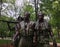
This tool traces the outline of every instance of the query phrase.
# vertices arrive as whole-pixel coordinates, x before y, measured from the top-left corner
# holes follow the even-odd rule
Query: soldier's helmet
[[[24,16],[30,16],[30,12],[25,12]]]
[[[44,13],[40,12],[38,12],[38,16],[40,16],[44,17]]]
[[[39,11],[37,15],[39,19],[39,17],[45,18],[44,17],[44,13],[40,12]]]

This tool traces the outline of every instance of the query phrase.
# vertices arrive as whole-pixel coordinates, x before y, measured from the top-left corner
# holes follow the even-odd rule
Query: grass
[[[60,39],[56,39],[57,42],[60,43]]]
[[[56,42],[59,43],[60,43],[60,39],[56,38]],[[51,42],[53,42],[51,38],[50,41]]]
[[[9,44],[13,41],[9,40],[6,40],[0,39],[0,44]],[[60,39],[56,39],[57,43],[60,43]],[[51,41],[52,43],[52,40]]]
[[[7,44],[11,43],[11,40],[6,40],[0,39],[0,44]]]

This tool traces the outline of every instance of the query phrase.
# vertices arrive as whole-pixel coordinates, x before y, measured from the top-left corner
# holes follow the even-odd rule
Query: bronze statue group
[[[16,24],[15,28],[15,32],[16,31],[14,35],[13,40],[14,47],[50,47],[49,42],[50,38],[49,40],[50,36],[53,41],[54,39],[54,37],[52,36],[54,36],[52,31],[51,26],[44,18],[44,14],[42,13],[38,13],[37,16],[38,17],[37,21],[31,21],[30,18],[30,13],[29,12],[25,12],[24,17],[20,17],[20,15],[17,20],[18,21],[20,21]],[[54,43],[54,47],[57,47],[56,43]]]

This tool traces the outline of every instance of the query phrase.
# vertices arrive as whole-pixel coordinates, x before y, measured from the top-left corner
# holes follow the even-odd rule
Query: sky
[[[24,2],[28,1],[29,2],[30,1],[31,4],[33,1],[33,0],[16,0],[15,3],[15,4],[18,8],[22,8],[24,6]],[[13,17],[14,13],[15,14],[14,10],[10,10],[6,12],[8,13],[7,14]],[[9,5],[6,3],[4,3],[2,11],[3,10]],[[50,19],[47,17],[45,17],[45,19]],[[17,9],[17,14],[19,10],[20,9]],[[5,14],[6,15],[4,12],[1,14]],[[15,17],[16,18],[19,16]]]
[[[3,3],[2,6],[2,12],[1,10],[2,14],[1,12],[2,15],[6,15],[6,12],[9,16],[7,17],[10,17],[11,16],[12,18],[15,13],[13,9],[13,7],[8,8],[8,11],[6,8],[9,6],[12,6],[12,4],[10,5],[11,4],[8,5],[8,3]],[[23,0],[16,0],[15,3],[15,5],[19,8],[23,7]],[[18,8],[17,11],[19,11]],[[12,9],[11,10],[11,8],[12,8]]]
[[[23,4],[23,0],[16,0],[15,5],[19,6],[17,7],[21,7],[25,4]]]

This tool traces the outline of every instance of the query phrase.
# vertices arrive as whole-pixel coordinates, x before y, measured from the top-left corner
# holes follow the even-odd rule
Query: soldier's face
[[[25,15],[25,18],[30,18],[30,15]]]
[[[42,19],[42,16],[38,16],[39,19]]]

